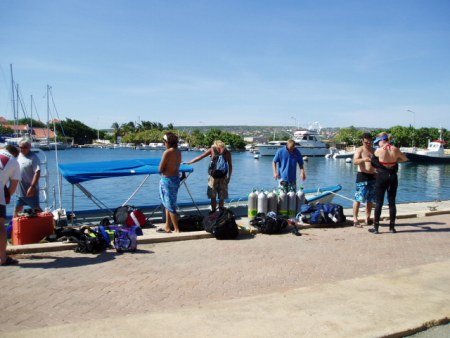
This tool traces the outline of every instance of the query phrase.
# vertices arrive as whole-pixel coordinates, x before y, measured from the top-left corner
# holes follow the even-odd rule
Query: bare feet
[[[158,228],[157,227],[156,232],[163,233],[170,233],[172,232],[169,227],[168,231],[166,228]]]

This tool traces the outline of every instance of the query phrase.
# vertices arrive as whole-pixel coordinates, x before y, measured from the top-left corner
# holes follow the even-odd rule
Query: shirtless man
[[[160,197],[166,210],[166,222],[164,232],[171,233],[171,224],[173,224],[174,232],[180,232],[178,223],[177,204],[177,195],[180,184],[179,170],[182,158],[180,150],[178,148],[178,137],[170,131],[164,135],[163,139],[166,149],[162,157],[159,168],[161,174],[160,187],[159,186]]]
[[[396,209],[395,201],[398,184],[397,170],[398,172],[398,163],[408,161],[407,157],[396,147],[390,144],[390,140],[387,133],[383,132],[378,135],[374,142],[374,145],[378,143],[379,147],[375,152],[371,162],[377,171],[375,189],[376,199],[376,203],[374,219],[374,227],[368,231],[378,235],[380,216],[386,190],[389,207],[389,218],[390,224],[389,231],[392,233],[396,233],[395,227]]]
[[[370,217],[375,196],[375,170],[371,164],[371,159],[374,153],[374,150],[372,146],[372,137],[370,133],[363,133],[362,140],[363,145],[357,148],[353,157],[353,163],[358,166],[358,171],[356,179],[356,184],[355,201],[353,204],[353,225],[356,227],[363,227],[359,222],[358,215],[361,202],[366,204],[366,224],[369,225],[374,224],[370,218]]]

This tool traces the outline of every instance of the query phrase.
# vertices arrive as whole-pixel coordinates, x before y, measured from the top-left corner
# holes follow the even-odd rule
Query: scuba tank
[[[288,199],[287,195],[283,189],[279,189],[278,200],[278,213],[283,217],[284,215],[284,217],[288,216]]]
[[[257,213],[258,196],[255,190],[255,188],[248,196],[248,216],[249,220],[253,220],[255,217]]]
[[[305,194],[303,190],[303,186],[301,186],[299,190],[298,190],[296,194],[297,200],[297,211],[295,212],[299,213],[301,210],[301,206],[306,203],[306,199]]]
[[[267,194],[268,206],[268,212],[273,212],[277,213],[278,202],[278,198],[276,194],[276,191],[272,191]]]
[[[267,196],[262,189],[261,191],[258,195],[257,200],[257,212],[267,214],[267,206],[268,208],[267,201]]]
[[[293,218],[296,216],[297,210],[297,196],[294,190],[292,189],[287,193],[288,207],[288,216],[289,218]]]

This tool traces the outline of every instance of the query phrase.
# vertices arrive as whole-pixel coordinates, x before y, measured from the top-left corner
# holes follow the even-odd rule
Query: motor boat
[[[297,149],[299,149],[302,155],[314,157],[315,156],[324,156],[328,153],[328,149],[327,144],[322,141],[319,134],[317,130],[313,129],[309,129],[305,130],[298,130],[294,132],[293,139],[295,142]],[[287,144],[287,141],[276,140],[263,144],[257,144],[257,148],[258,148],[261,156],[274,156],[278,149],[279,149]]]
[[[445,154],[445,150],[444,146],[448,143],[442,137],[443,132],[442,127],[439,131],[439,139],[432,141],[428,141],[428,145],[427,149],[417,149],[416,147],[410,148],[401,148],[400,150],[404,152],[404,153],[411,162],[414,162],[426,164],[450,164],[450,155]]]

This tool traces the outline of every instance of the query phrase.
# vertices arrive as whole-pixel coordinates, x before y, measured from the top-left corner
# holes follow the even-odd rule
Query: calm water
[[[397,198],[398,203],[407,202],[441,200],[450,199],[450,165],[418,165],[411,163],[406,163],[401,165],[399,172],[399,188]],[[253,154],[247,152],[233,153],[233,174],[229,189],[230,198],[240,198],[245,196],[254,188],[271,189],[277,185],[272,175],[272,157],[262,157],[258,160],[253,158]],[[356,170],[354,165],[345,163],[344,159],[327,159],[323,158],[310,158],[305,165],[308,177],[304,184],[304,188],[311,188],[341,184],[343,188],[340,194],[353,199]],[[84,183],[85,187],[110,208],[115,208],[125,202],[144,178],[143,176],[94,180]],[[59,163],[82,162],[151,157],[160,157],[163,151],[146,151],[130,149],[72,149],[58,152]],[[193,165],[194,171],[186,181],[189,189],[196,202],[206,201],[206,193],[208,158]],[[151,175],[142,188],[128,204],[138,205],[155,204],[159,203],[158,190],[159,175]],[[55,205],[54,191],[58,191],[57,181],[55,151],[46,152],[50,179],[50,192],[49,201],[50,205]],[[79,189],[75,187],[75,210],[92,209],[97,208]],[[70,184],[63,180],[62,187],[62,206],[71,211],[71,200],[72,189]],[[179,197],[179,202],[191,202],[186,186],[181,186]],[[199,155],[199,152],[183,152],[183,161],[187,161]],[[346,207],[351,206],[351,201],[337,196],[334,201]],[[11,206],[9,206],[7,214],[11,214]],[[56,207],[60,205],[57,197]]]

